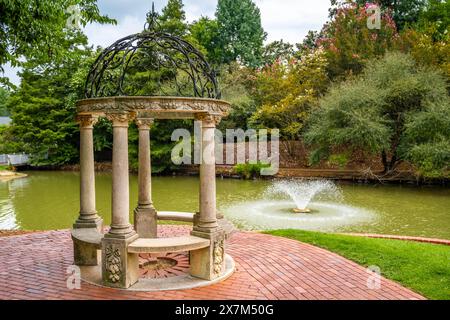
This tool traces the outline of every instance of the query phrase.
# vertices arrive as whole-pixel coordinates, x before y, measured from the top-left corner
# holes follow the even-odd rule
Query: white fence
[[[0,164],[5,164],[14,166],[21,165],[25,165],[29,162],[30,158],[28,154],[0,154]]]

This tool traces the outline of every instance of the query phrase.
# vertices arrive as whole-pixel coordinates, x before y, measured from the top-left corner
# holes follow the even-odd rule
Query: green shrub
[[[238,164],[234,166],[233,171],[240,176],[245,179],[252,179],[260,176],[261,169],[269,167],[269,165],[258,162],[258,163],[254,164],[248,163],[242,164]]]
[[[328,163],[333,166],[337,166],[340,168],[344,168],[347,164],[349,160],[349,158],[347,154],[334,154],[329,157]]]

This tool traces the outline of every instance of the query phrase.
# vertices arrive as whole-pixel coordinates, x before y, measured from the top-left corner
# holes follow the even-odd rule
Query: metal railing
[[[30,156],[27,154],[0,154],[0,164],[5,164],[13,166],[24,165],[28,164],[30,160]]]

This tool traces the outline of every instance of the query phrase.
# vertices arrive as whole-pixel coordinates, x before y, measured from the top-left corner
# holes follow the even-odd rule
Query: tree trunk
[[[388,175],[392,173],[395,169],[399,163],[397,156],[395,151],[389,160],[386,151],[382,151],[382,155],[381,156],[384,169],[383,171],[383,175]]]

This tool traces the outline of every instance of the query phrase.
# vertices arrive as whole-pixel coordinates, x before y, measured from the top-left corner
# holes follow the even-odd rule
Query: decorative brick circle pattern
[[[241,299],[245,300],[290,299],[425,299],[421,296],[392,281],[381,278],[381,289],[371,289],[367,287],[368,274],[365,268],[326,250],[292,240],[251,232],[236,232],[228,242],[228,252],[236,261],[236,272],[227,280],[211,286],[186,290],[153,292],[143,292],[120,290],[95,286],[82,282],[80,290],[67,288],[68,268],[73,262],[72,242],[68,230],[38,233],[0,238],[0,299],[172,299],[222,299],[226,300]],[[190,228],[186,226],[159,226],[159,233],[164,236],[189,234]]]
[[[165,253],[156,255],[148,254],[139,254],[139,269],[141,278],[151,279],[166,278],[188,274],[189,270],[189,258],[187,253]]]

